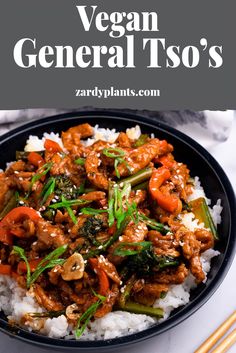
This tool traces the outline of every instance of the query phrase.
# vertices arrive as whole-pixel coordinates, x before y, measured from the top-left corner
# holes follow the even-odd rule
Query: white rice
[[[158,321],[147,315],[134,314],[122,311],[114,311],[101,318],[91,322],[80,339],[85,340],[111,339],[144,330]],[[37,303],[31,293],[27,292],[19,287],[14,280],[7,276],[0,276],[0,310],[3,310],[10,320],[22,325],[21,320],[24,315],[29,312],[43,312],[44,310]],[[190,273],[182,285],[172,285],[169,290],[165,298],[156,300],[154,307],[161,307],[164,311],[164,317],[160,322],[168,318],[172,310],[187,304],[190,299],[190,290],[196,287],[195,279]],[[50,337],[61,338],[59,337],[74,338],[72,329],[68,324],[65,316],[62,315],[57,318],[39,319],[43,321],[43,327],[39,332]],[[44,150],[44,142],[46,138],[54,140],[63,148],[62,141],[58,134],[50,133],[44,133],[42,140],[35,136],[30,136],[26,143],[25,151],[40,151]],[[94,128],[94,133],[93,137],[83,141],[84,145],[88,146],[94,143],[97,139],[114,143],[120,133],[113,129],[111,130],[100,128],[97,124]],[[182,216],[182,223],[193,232],[197,228],[204,228],[204,224],[200,223],[195,218],[193,213],[188,213]],[[201,260],[204,271],[206,275],[210,270],[211,259],[221,253],[212,249],[210,249],[201,254]],[[208,205],[210,204],[210,200],[206,198],[205,194],[198,177],[195,176],[193,192],[189,198],[189,201],[200,197],[205,197]],[[221,202],[219,199],[216,204],[210,210],[216,226],[221,222],[221,218],[220,214],[222,210]],[[126,130],[130,139],[136,139],[140,136],[141,132],[139,125]],[[34,329],[33,325],[29,323],[30,326],[23,326],[29,330]]]
[[[34,135],[30,135],[27,141],[26,140],[26,145],[24,150],[28,152],[33,151],[41,151],[45,150],[44,145],[45,139],[50,139],[56,142],[63,148],[63,144],[61,139],[58,133],[44,133],[42,139]],[[99,128],[99,125],[95,125],[93,129],[93,137],[89,138],[84,141],[80,141],[86,146],[91,146],[95,141],[100,140],[105,141],[110,143],[114,143],[120,133],[113,129]],[[126,129],[126,132],[129,138],[133,140],[139,138],[141,134],[141,130],[138,125],[131,128]]]
[[[109,313],[103,317],[91,322],[89,326],[86,330],[80,340],[89,340],[110,339],[123,336],[147,329],[149,327],[154,324],[156,320],[150,316],[138,314],[133,314],[128,312],[122,311],[115,311]]]
[[[26,152],[37,151],[41,151],[45,150],[44,145],[44,143],[46,139],[50,139],[56,142],[63,148],[63,144],[61,138],[60,138],[58,133],[54,134],[56,133],[50,132],[52,133],[47,133],[45,132],[42,139],[41,140],[38,136],[30,135],[27,141],[26,140],[26,145],[24,149]]]

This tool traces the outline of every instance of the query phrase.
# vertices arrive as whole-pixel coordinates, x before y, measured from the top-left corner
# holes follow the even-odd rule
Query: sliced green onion
[[[148,241],[145,241],[141,242],[124,242],[118,245],[115,250],[113,254],[119,256],[123,257],[124,256],[128,256],[135,255],[141,252],[142,251],[150,248],[152,244],[152,242]],[[132,247],[135,246],[140,248],[139,250],[123,249],[124,248],[128,246]]]
[[[131,174],[131,169],[127,162],[122,158],[120,158],[125,156],[125,151],[119,148],[115,148],[109,147],[111,148],[107,148],[103,149],[103,154],[110,158],[113,158],[114,160],[114,165],[115,173],[118,179],[120,179],[120,173],[118,167],[119,164],[124,163]]]
[[[75,206],[88,204],[90,202],[86,200],[76,199],[78,200],[66,200],[62,195],[62,201],[57,203],[55,203],[49,206],[49,207],[54,209],[61,208],[65,208]]]
[[[78,222],[78,221],[72,209],[70,208],[72,207],[67,206],[66,209],[68,213],[74,224],[77,224]]]
[[[107,213],[108,211],[108,210],[92,209],[94,208],[86,207],[88,208],[83,208],[79,211],[82,213],[88,215],[97,215],[103,213]]]
[[[18,255],[19,255],[20,258],[25,262],[27,270],[27,275],[26,275],[27,277],[26,278],[27,288],[29,288],[31,283],[31,272],[29,263],[26,257],[24,249],[18,246],[13,246],[13,252]]]
[[[118,158],[117,157],[114,161],[114,167],[117,178],[120,178],[120,174],[118,168],[119,163],[123,163],[121,162],[125,160]]]
[[[32,177],[31,182],[31,186],[37,181],[41,179],[41,177],[47,174],[50,170],[53,164],[52,162],[48,163],[47,163],[43,165],[43,166],[39,168],[38,173],[37,173]]]
[[[26,196],[26,198],[28,198],[32,190],[32,188],[35,182],[36,182],[42,178],[42,176],[45,176],[50,170],[53,164],[52,162],[44,164],[42,167],[40,167],[38,171],[32,178],[30,183],[29,190]]]
[[[57,265],[62,265],[65,261],[65,259],[60,259],[59,257],[63,254],[64,254],[68,247],[68,245],[64,245],[54,250],[45,257],[38,265],[31,277],[30,280],[29,286],[33,284],[41,274],[43,272],[47,269],[52,268]]]
[[[62,196],[62,201],[51,205],[50,204],[49,208],[56,209],[60,208],[64,208],[66,209],[74,224],[77,224],[78,221],[72,209],[70,208],[73,206],[86,205],[90,203],[91,203],[91,201],[78,199],[76,200],[66,200],[64,196]]]
[[[99,307],[106,299],[106,297],[96,294],[97,298],[98,296],[98,301],[91,305],[81,316],[78,321],[75,332],[76,338],[79,338],[83,333],[89,322],[96,312]]]
[[[85,163],[85,158],[79,158],[74,161],[75,164],[83,166]]]
[[[114,198],[113,198],[109,200],[108,203],[108,224],[110,228],[114,223],[115,219],[114,212]]]
[[[161,223],[158,223],[156,220],[148,218],[148,217],[141,213],[139,215],[140,220],[142,220],[148,226],[152,229],[156,230],[163,234],[166,234],[171,231],[169,227]]]
[[[122,157],[126,154],[125,153],[122,149],[118,148],[114,148],[110,147],[108,148],[104,148],[102,152],[103,152],[104,155],[110,158],[115,158]]]
[[[41,200],[41,205],[43,205],[51,194],[53,193],[55,188],[56,182],[55,178],[53,177],[51,177],[44,186],[40,196],[43,197],[42,202]]]

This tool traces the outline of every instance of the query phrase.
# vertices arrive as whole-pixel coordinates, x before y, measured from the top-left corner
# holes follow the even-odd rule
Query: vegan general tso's
[[[61,337],[87,340],[115,338],[142,330],[168,317],[174,308],[188,303],[191,289],[206,281],[211,258],[220,254],[213,248],[218,239],[217,228],[222,208],[219,201],[211,210],[198,178],[193,176],[187,165],[175,159],[174,147],[168,141],[141,133],[139,126],[118,132],[86,123],[68,129],[60,134],[45,133],[42,138],[30,135],[24,149],[16,151],[16,161],[9,163],[5,171],[0,172],[0,259],[1,305],[10,323],[49,337]],[[111,329],[115,324],[116,330]]]

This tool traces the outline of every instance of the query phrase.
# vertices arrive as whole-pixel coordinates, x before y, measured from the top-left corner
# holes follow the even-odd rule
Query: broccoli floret
[[[125,273],[129,273],[130,274],[135,273],[137,277],[142,277],[149,276],[160,270],[165,269],[163,268],[177,266],[179,265],[179,260],[170,256],[161,255],[159,256],[155,255],[155,254],[152,248],[150,248],[142,251],[138,254],[133,256],[129,256],[126,263],[125,267],[126,269]]]
[[[79,231],[79,235],[89,240],[92,244],[97,246],[101,244],[96,240],[96,234],[100,232],[102,229],[103,223],[102,219],[99,218],[95,216],[93,217],[91,217],[87,218],[87,219]]]
[[[68,200],[75,199],[78,197],[78,193],[79,193],[77,188],[66,175],[59,175],[55,177],[55,189],[54,191],[55,195],[61,198],[61,196],[63,196]]]

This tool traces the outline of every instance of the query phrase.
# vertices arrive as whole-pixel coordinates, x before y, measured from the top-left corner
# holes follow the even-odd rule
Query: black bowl
[[[211,269],[208,275],[207,283],[199,285],[196,289],[191,292],[191,299],[188,304],[175,310],[166,321],[138,333],[110,340],[84,342],[80,341],[48,338],[19,328],[13,328],[9,325],[3,313],[0,314],[0,330],[13,337],[29,343],[55,349],[70,350],[76,349],[90,351],[94,349],[101,350],[108,348],[113,349],[122,346],[140,341],[159,334],[173,327],[191,315],[205,303],[213,294],[224,278],[232,262],[235,248],[236,212],[234,193],[230,183],[224,171],[211,155],[201,146],[189,137],[170,127],[163,124],[144,117],[123,113],[103,111],[95,112],[86,112],[70,113],[51,117],[31,122],[8,133],[0,138],[0,147],[1,155],[0,168],[5,168],[6,162],[11,161],[15,159],[15,151],[23,149],[27,138],[30,134],[42,136],[43,132],[60,132],[67,129],[72,126],[82,123],[87,122],[93,125],[98,124],[102,127],[115,128],[119,131],[135,125],[139,124],[144,133],[153,133],[161,139],[167,139],[170,143],[174,145],[176,159],[187,164],[191,171],[192,176],[199,176],[208,198],[212,199],[213,204],[220,198],[223,206],[222,217],[222,222],[219,227],[220,241],[217,246],[221,253],[221,255],[213,259]]]

